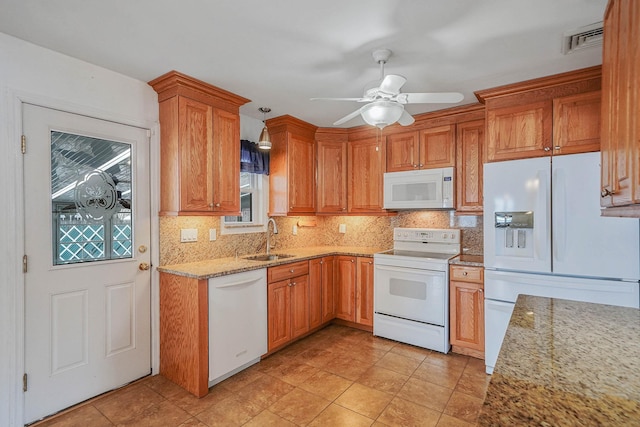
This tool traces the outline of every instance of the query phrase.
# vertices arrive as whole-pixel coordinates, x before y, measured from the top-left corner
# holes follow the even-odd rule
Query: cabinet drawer
[[[452,266],[451,266],[450,280],[472,282],[476,282],[483,283],[483,268],[479,267]]]
[[[309,270],[308,267],[308,261],[302,261],[298,262],[281,265],[276,267],[272,267],[268,268],[267,272],[268,282],[270,283],[302,275],[307,275]]]

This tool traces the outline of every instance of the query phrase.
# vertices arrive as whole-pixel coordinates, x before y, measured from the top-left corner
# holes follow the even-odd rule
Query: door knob
[[[150,269],[150,265],[147,263],[144,262],[139,264],[139,270],[141,271],[145,271]]]

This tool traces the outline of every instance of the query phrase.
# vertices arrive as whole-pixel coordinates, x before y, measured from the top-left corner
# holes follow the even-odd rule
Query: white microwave
[[[455,180],[454,167],[418,170],[412,171],[384,173],[384,208],[397,210],[410,209],[454,209]]]

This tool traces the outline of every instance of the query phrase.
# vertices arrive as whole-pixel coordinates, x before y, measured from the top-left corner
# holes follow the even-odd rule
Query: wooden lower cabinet
[[[336,310],[335,317],[339,319],[359,325],[369,327],[373,327],[373,259],[368,257],[341,256],[337,256],[335,262],[335,293],[336,297],[335,302]]]
[[[313,259],[309,261],[309,286],[310,292],[309,307],[309,328],[313,329],[335,318],[334,291],[334,256],[328,256],[326,257]]]
[[[291,335],[291,318],[290,313],[291,309],[289,283],[289,279],[268,284],[267,298],[268,304],[268,351],[286,344],[290,339]]]
[[[454,352],[468,355],[479,358],[484,359],[484,294],[483,267],[475,267],[452,265],[450,269],[450,341]]]

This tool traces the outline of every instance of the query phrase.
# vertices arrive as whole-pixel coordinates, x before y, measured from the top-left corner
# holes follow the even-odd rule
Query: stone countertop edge
[[[388,250],[384,248],[337,246],[323,246],[321,247],[297,248],[283,249],[270,252],[274,254],[286,254],[295,256],[273,261],[257,261],[245,259],[247,257],[256,254],[248,254],[237,257],[227,257],[188,263],[158,266],[157,271],[193,278],[200,280],[223,276],[236,273],[303,261],[326,256],[339,255],[367,257],[371,257],[376,253]]]
[[[549,426],[600,425],[640,425],[640,320],[640,309],[521,295],[517,300],[487,392],[486,398],[478,421],[478,426],[529,425]]]
[[[461,254],[449,260],[449,264],[453,265],[457,265],[477,267],[484,267],[484,259],[483,255],[465,254]]]

